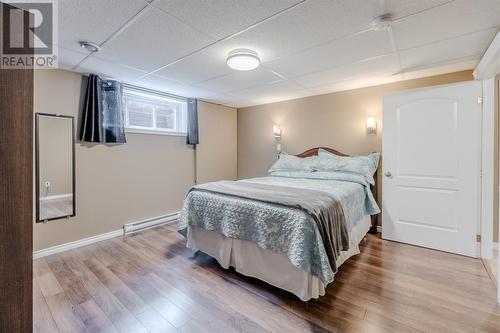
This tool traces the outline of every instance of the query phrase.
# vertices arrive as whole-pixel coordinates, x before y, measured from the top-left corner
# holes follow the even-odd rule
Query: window
[[[138,88],[124,87],[123,94],[123,105],[125,113],[125,126],[127,132],[163,134],[185,135],[187,131],[187,101],[180,98],[171,97],[158,93],[148,91],[144,91]]]

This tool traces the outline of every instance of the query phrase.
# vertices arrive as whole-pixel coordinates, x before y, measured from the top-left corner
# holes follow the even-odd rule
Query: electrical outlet
[[[45,188],[50,188],[50,181],[45,181],[44,184]]]

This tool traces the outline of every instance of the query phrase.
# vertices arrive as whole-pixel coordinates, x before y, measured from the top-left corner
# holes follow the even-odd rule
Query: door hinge
[[[476,235],[476,242],[481,243],[481,235]]]
[[[482,104],[483,102],[483,97],[481,96],[477,98],[477,102],[478,104]]]

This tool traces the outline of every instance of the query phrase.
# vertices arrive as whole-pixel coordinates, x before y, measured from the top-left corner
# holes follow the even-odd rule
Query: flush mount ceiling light
[[[392,14],[388,13],[377,17],[371,22],[371,26],[373,30],[380,31],[388,29],[391,25],[392,21]]]
[[[226,58],[226,62],[229,67],[235,70],[242,71],[247,71],[252,70],[256,68],[260,65],[260,59],[258,55],[255,51],[247,49],[237,49],[230,52]]]
[[[100,46],[94,43],[86,41],[80,41],[79,43],[81,47],[90,52],[94,53],[100,51]]]

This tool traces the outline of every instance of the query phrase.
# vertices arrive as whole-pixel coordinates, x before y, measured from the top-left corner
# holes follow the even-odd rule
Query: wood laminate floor
[[[341,267],[334,283],[328,287],[326,297],[304,303],[292,295],[258,281],[221,268],[214,260],[203,254],[195,255],[185,247],[185,242],[175,231],[175,226],[171,225],[147,230],[130,236],[116,238],[40,259],[34,260],[34,332],[295,332],[500,332],[500,309],[496,306],[494,286],[480,260],[445,253],[383,240],[370,234],[361,244],[361,254],[350,259]]]

